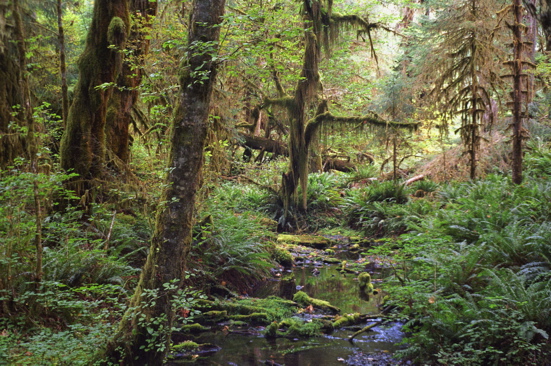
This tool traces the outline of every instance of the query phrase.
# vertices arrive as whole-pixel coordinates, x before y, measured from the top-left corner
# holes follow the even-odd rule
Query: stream
[[[211,343],[221,348],[206,357],[199,357],[193,361],[193,365],[236,365],[240,366],[273,365],[299,366],[364,365],[394,365],[391,354],[399,348],[398,344],[405,335],[401,332],[402,323],[392,323],[376,326],[371,331],[359,334],[352,343],[347,340],[354,332],[379,320],[375,317],[355,326],[342,328],[318,337],[302,338],[288,338],[266,339],[262,333],[264,327],[233,328],[231,332],[221,330],[203,333],[192,338],[194,342],[201,343]],[[384,295],[382,291],[370,297],[368,302],[359,298],[358,289],[357,274],[340,272],[340,264],[326,265],[316,261],[300,260],[293,269],[297,289],[305,292],[312,297],[329,301],[333,305],[341,308],[341,314],[356,313],[377,315]],[[257,288],[253,296],[258,297],[265,297],[279,294],[280,282],[276,279],[267,281]],[[381,285],[381,269],[368,264],[368,270],[372,275],[375,288]],[[179,365],[187,361],[174,361],[168,364]],[[304,313],[304,317],[313,316]]]

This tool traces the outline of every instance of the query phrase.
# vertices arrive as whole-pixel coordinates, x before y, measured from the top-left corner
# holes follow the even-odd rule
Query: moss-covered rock
[[[331,243],[328,239],[322,236],[310,235],[299,235],[279,234],[277,240],[278,242],[285,243],[297,244],[315,248],[318,249],[324,249],[328,247]]]
[[[288,268],[292,267],[294,263],[294,259],[291,253],[287,250],[283,248],[275,246],[272,256],[272,257],[275,261],[281,265],[286,268]]]
[[[358,277],[359,288],[360,290],[361,291],[367,295],[372,295],[374,290],[374,286],[371,282],[371,278],[370,274],[366,272],[362,272]]]
[[[265,324],[269,323],[269,317],[267,313],[263,312],[254,312],[256,313],[234,315],[230,316],[231,321],[232,320],[241,321],[256,324]]]
[[[194,323],[190,324],[185,324],[181,326],[180,331],[184,333],[198,333],[210,330],[210,327],[207,327],[197,323]]]
[[[181,352],[190,351],[199,348],[199,344],[195,342],[189,340],[181,343],[175,344],[171,347],[174,352]]]

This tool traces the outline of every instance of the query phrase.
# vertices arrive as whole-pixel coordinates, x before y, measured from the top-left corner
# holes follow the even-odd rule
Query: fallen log
[[[285,143],[258,136],[254,136],[246,134],[240,133],[239,135],[241,142],[241,144],[245,147],[256,150],[260,150],[278,155],[288,156],[288,148]]]
[[[376,326],[377,326],[383,323],[383,321],[382,320],[367,326],[356,332],[348,338],[348,341],[352,343],[353,339],[360,334],[368,331]]]
[[[415,176],[407,180],[404,184],[406,186],[407,186],[417,181],[423,180],[425,177],[424,173],[419,175]]]
[[[356,170],[356,166],[354,164],[347,160],[343,160],[331,158],[327,158],[324,160],[323,167],[323,171],[336,170],[344,172],[351,172]]]

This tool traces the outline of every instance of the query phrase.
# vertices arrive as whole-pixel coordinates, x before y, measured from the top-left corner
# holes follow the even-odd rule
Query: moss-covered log
[[[92,23],[89,30],[84,51],[78,60],[79,79],[75,87],[73,101],[68,114],[66,129],[61,142],[61,164],[64,169],[72,171],[80,175],[79,183],[71,186],[79,195],[91,188],[93,180],[101,177],[104,171],[105,155],[105,126],[108,102],[113,92],[113,86],[122,68],[122,50],[126,45],[129,22],[129,9],[127,0],[95,0],[94,5]]]
[[[330,312],[333,314],[340,314],[340,309],[332,305],[327,301],[313,298],[309,296],[303,291],[299,291],[294,295],[293,300],[302,305],[307,306],[311,305],[316,308],[326,311]]]
[[[121,321],[118,331],[109,343],[102,356],[108,363],[134,365],[136,359],[143,365],[162,365],[169,347],[171,331],[175,316],[171,301],[175,293],[175,289],[165,285],[175,282],[181,286],[185,275],[186,260],[192,241],[193,218],[196,194],[199,188],[205,142],[207,134],[209,109],[218,64],[213,60],[218,42],[225,0],[194,0],[188,39],[188,50],[181,67],[180,83],[181,93],[178,107],[173,120],[173,135],[171,140],[170,163],[165,190],[162,197],[164,204],[160,209],[147,260],[142,272],[128,310]],[[197,47],[202,48],[206,43],[213,52],[197,52]],[[147,293],[155,293],[155,301],[147,303]]]

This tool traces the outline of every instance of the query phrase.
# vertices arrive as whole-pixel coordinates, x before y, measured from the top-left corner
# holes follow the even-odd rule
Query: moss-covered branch
[[[411,130],[417,130],[419,123],[386,121],[374,112],[372,112],[363,116],[336,116],[329,112],[324,112],[326,113],[319,114],[308,122],[306,129],[306,141],[309,142],[314,135],[323,124],[347,124],[368,125],[387,128],[389,127],[410,129]]]
[[[287,110],[291,110],[293,109],[295,105],[295,101],[293,97],[287,96],[283,96],[285,97],[271,99],[273,98],[268,98],[264,99],[262,107],[263,108],[270,106],[278,106],[287,108]]]

